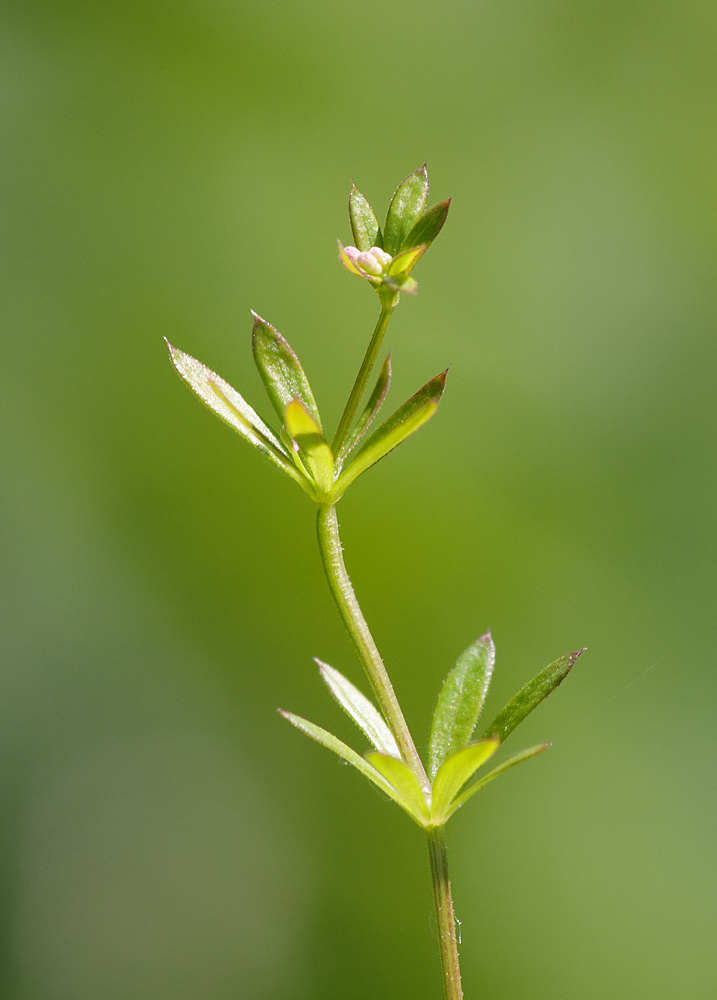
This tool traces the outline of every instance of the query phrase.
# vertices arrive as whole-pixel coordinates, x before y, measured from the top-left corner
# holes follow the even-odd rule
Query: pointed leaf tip
[[[447,369],[432,379],[404,404],[375,431],[355,454],[342,473],[335,485],[336,498],[340,497],[351,482],[395,448],[427,421],[435,412],[445,387]]]
[[[429,774],[434,778],[443,762],[469,744],[486,698],[495,663],[495,648],[489,631],[473,643],[459,656],[455,666],[448,674],[441,690],[433,716],[429,744]]]
[[[251,444],[263,453],[307,491],[311,494],[311,487],[307,479],[291,462],[283,446],[271,431],[237,391],[216,373],[186,353],[168,344],[172,364],[179,375],[203,403]]]
[[[407,176],[401,183],[394,194],[389,208],[384,231],[384,249],[392,255],[396,255],[401,249],[407,236],[424,212],[427,200],[429,186],[426,164]]]
[[[377,708],[352,684],[337,670],[315,658],[321,676],[333,696],[339,704],[360,728],[379,753],[400,758],[400,751],[392,734]]]
[[[252,346],[256,365],[271,401],[278,415],[283,418],[287,406],[294,398],[298,398],[320,428],[321,424],[319,412],[308,380],[296,354],[286,339],[270,324],[252,310],[254,320],[252,334]]]
[[[541,671],[518,692],[495,717],[483,734],[483,739],[498,734],[502,743],[518,725],[546,698],[555,690],[569,674],[577,659],[585,649],[583,648],[558,658]]]
[[[382,247],[382,241],[378,221],[369,203],[352,181],[349,199],[349,216],[355,245],[360,251],[365,252],[376,246]]]

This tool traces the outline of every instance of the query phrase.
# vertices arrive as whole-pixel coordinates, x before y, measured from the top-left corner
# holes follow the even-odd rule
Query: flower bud
[[[382,270],[386,271],[391,264],[393,259],[391,255],[379,247],[375,246],[369,251],[377,260],[382,266]]]
[[[356,260],[356,264],[367,273],[374,276],[380,276],[383,272],[383,266],[375,255],[373,250],[359,254]]]
[[[343,248],[343,252],[350,261],[355,264],[361,255],[361,251],[354,246],[347,246]]]
[[[340,247],[340,260],[350,270],[376,284],[378,279],[382,278],[394,259],[380,247],[373,247],[369,250],[362,252],[353,246]]]

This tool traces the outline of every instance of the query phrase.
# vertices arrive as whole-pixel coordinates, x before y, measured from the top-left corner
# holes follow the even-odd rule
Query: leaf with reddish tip
[[[167,343],[172,363],[180,376],[205,405],[251,444],[259,450],[311,494],[310,484],[290,460],[283,446],[273,433],[237,391],[217,374],[191,356]]]
[[[486,698],[495,663],[495,648],[489,631],[473,643],[459,657],[455,666],[447,676],[438,698],[432,721],[429,745],[429,775],[433,778],[445,760],[469,743]]]
[[[503,742],[508,736],[568,675],[578,657],[585,649],[581,649],[563,656],[550,664],[541,671],[514,696],[494,719],[484,732],[482,738],[488,738],[495,735]]]
[[[361,692],[338,671],[317,659],[321,675],[335,699],[365,734],[376,750],[385,755],[400,757],[400,751],[392,734],[379,711]]]
[[[352,458],[335,484],[334,495],[338,499],[351,482],[395,448],[420,427],[435,413],[445,386],[447,370],[434,378],[405,403],[374,432]]]
[[[378,221],[368,201],[352,182],[349,200],[349,215],[355,246],[362,252],[369,250],[375,246],[382,247],[382,243]]]
[[[406,237],[423,214],[427,201],[429,185],[426,164],[411,174],[403,180],[395,192],[389,208],[384,231],[384,249],[393,256],[402,249]]]
[[[450,814],[451,804],[466,783],[475,773],[498,749],[501,741],[495,737],[463,748],[445,760],[440,767],[433,782],[432,791],[432,818],[437,825],[443,825]]]
[[[353,430],[347,437],[338,460],[341,463],[345,457],[356,445],[372,424],[384,401],[390,386],[391,378],[391,358],[389,353],[379,373],[376,384],[365,408],[358,420]]]
[[[512,756],[492,770],[486,775],[468,788],[454,800],[445,818],[449,818],[477,792],[490,782],[511,768],[542,753],[550,747],[551,743],[545,743],[527,749]]]
[[[451,199],[448,199],[433,206],[424,212],[405,239],[403,246],[407,248],[417,247],[422,244],[429,246],[439,233],[446,220],[450,205]]]
[[[307,378],[297,356],[285,338],[270,324],[253,312],[254,320],[252,343],[255,362],[268,394],[279,416],[283,419],[287,405],[297,397],[321,429],[321,422],[319,412]]]

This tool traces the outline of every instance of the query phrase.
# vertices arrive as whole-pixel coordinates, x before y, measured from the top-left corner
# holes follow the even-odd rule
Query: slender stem
[[[335,505],[326,504],[319,507],[317,522],[317,534],[324,567],[330,588],[344,623],[353,641],[380,707],[395,738],[404,762],[416,775],[426,791],[430,791],[430,784],[381,657],[358,603],[344,563]]]
[[[335,456],[339,455],[341,447],[352,425],[378,355],[384,335],[394,308],[398,301],[399,295],[393,291],[381,296],[382,307],[380,315],[360,369],[338,426],[332,445],[332,451]]]
[[[448,869],[447,850],[445,836],[445,827],[437,827],[428,831],[428,842],[441,956],[445,994],[446,1000],[463,1000],[455,920]]]

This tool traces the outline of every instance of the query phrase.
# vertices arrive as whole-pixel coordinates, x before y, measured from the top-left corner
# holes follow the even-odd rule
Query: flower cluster
[[[374,282],[378,282],[388,270],[393,261],[391,255],[379,247],[375,246],[364,252],[353,246],[346,246],[340,256],[341,262],[350,270]]]
[[[344,247],[339,241],[339,260],[348,271],[367,280],[379,291],[400,292],[415,292],[418,283],[410,276],[412,270],[438,234],[445,221],[450,204],[450,199],[426,209],[429,188],[426,165],[407,176],[394,193],[388,212],[383,232],[369,203],[353,184],[349,200],[349,213],[354,241],[354,245]]]

